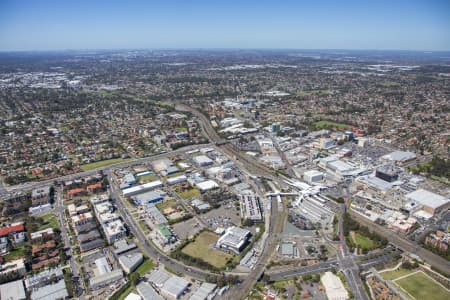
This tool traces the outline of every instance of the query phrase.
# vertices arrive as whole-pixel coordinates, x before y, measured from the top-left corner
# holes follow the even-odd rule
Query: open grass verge
[[[38,228],[38,230],[43,230],[48,228],[52,228],[56,229],[60,228],[60,225],[58,219],[56,215],[52,213],[48,213],[40,217],[43,219],[43,223],[40,224]]]
[[[148,272],[154,268],[154,265],[152,260],[147,258],[148,259],[145,259],[143,263],[137,268],[135,272],[137,272],[141,277],[148,273]]]
[[[192,188],[183,192],[178,193],[179,196],[183,199],[188,199],[192,198],[197,197],[200,195],[200,191],[199,190],[195,188]]]
[[[80,167],[83,171],[87,171],[102,167],[103,167],[114,164],[119,163],[126,161],[125,159],[121,158],[115,158],[113,159],[104,160],[100,161],[86,164],[80,166]]]
[[[402,268],[400,268],[393,271],[388,271],[380,273],[382,276],[384,278],[388,280],[394,280],[400,277],[413,273],[416,270],[410,270]]]
[[[156,175],[154,174],[150,174],[146,175],[138,177],[138,179],[140,183],[144,183],[154,181],[158,179]]]
[[[313,126],[318,129],[327,129],[336,128],[340,130],[345,130],[350,128],[350,126],[346,124],[333,122],[331,121],[324,120],[320,121],[313,123]]]
[[[375,242],[367,237],[355,232],[351,232],[351,234],[350,235],[355,245],[362,249],[371,250],[377,248],[379,245]]]

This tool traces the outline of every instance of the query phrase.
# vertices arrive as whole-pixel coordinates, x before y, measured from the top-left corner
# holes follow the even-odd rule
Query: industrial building
[[[321,282],[325,289],[327,297],[328,300],[345,300],[349,299],[349,296],[344,286],[339,277],[338,277],[331,272],[325,272],[325,273],[321,278]]]
[[[137,290],[139,294],[142,298],[144,300],[166,300],[161,296],[156,292],[156,291],[149,283],[145,282],[140,282],[136,287]]]
[[[6,283],[0,285],[0,299],[11,300],[23,300],[27,299],[26,296],[24,285],[22,280],[18,280]]]
[[[156,190],[150,191],[145,193],[139,194],[134,197],[133,198],[136,204],[140,205],[144,203],[155,203],[159,202],[163,200],[165,196],[165,192],[161,190],[157,189]]]
[[[98,267],[95,271],[96,276],[92,277],[89,282],[91,289],[95,289],[103,287],[123,278],[122,270],[118,269],[112,270],[105,256],[100,258],[95,260],[95,265]]]
[[[172,177],[167,179],[167,183],[170,185],[172,185],[182,183],[187,181],[187,177],[184,175],[179,175],[181,176]]]
[[[30,296],[30,300],[45,300],[64,299],[68,298],[69,295],[67,290],[66,287],[64,279],[59,279],[58,281],[44,286],[36,289],[33,289]]]
[[[238,195],[240,201],[241,211],[240,209],[241,215],[241,217],[245,220],[250,220],[256,222],[261,221],[262,219],[262,215],[260,205],[260,200],[258,195],[254,193],[250,190],[247,190],[242,192],[242,193]]]
[[[121,255],[118,258],[119,263],[124,271],[128,274],[134,271],[143,262],[144,258],[142,253],[139,252]]]
[[[157,180],[155,181],[149,182],[144,184],[127,188],[122,191],[124,197],[129,197],[142,193],[161,187],[163,185],[161,181]]]
[[[212,160],[208,157],[205,155],[199,155],[201,156],[196,156],[192,159],[194,163],[197,167],[205,167],[213,164],[213,160]]]
[[[166,218],[153,203],[150,203],[145,206],[145,210],[149,217],[149,218],[154,225],[166,225],[168,224],[168,220]]]
[[[212,299],[212,297],[217,286],[218,285],[214,284],[205,282],[203,283],[202,283],[200,287],[193,293],[189,299],[190,300],[203,300]]]
[[[157,289],[159,290],[160,294],[169,299],[178,299],[183,295],[190,285],[188,281],[178,276],[170,274],[163,270],[159,269],[154,271],[147,277],[149,282]]]
[[[248,242],[251,235],[250,231],[245,229],[234,226],[228,228],[222,236],[217,240],[216,246],[224,250],[230,251],[236,254],[238,254],[244,249]]]
[[[219,187],[219,186],[215,181],[211,180],[207,180],[202,182],[196,183],[196,186],[201,192],[205,192]]]

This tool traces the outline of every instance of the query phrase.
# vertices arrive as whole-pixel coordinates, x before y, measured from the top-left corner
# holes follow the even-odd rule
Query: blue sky
[[[355,1],[335,0],[287,1],[218,0],[201,1],[191,0],[140,1],[126,0],[92,1],[0,0],[0,51],[21,50],[92,49],[121,48],[286,48],[309,49],[376,49],[421,50],[450,50],[450,1],[425,0]]]

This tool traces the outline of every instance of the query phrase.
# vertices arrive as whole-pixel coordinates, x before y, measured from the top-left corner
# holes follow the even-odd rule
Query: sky
[[[255,0],[186,0],[142,1],[126,0],[120,1],[50,0],[0,0],[0,51],[56,50],[73,49],[200,48],[341,49],[404,50],[450,51],[450,0],[444,0],[357,0],[310,0],[281,0],[275,1]]]

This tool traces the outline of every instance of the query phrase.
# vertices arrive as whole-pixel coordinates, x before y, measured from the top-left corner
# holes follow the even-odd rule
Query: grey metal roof
[[[214,284],[205,282],[193,293],[189,299],[190,300],[204,300],[214,291],[217,286]]]
[[[64,280],[63,278],[56,283],[51,285],[48,285],[38,289],[34,289],[31,294],[30,299],[33,300],[46,300],[63,299],[69,296],[68,295],[68,294]]]
[[[150,284],[149,284],[145,282],[140,282],[136,287],[137,290],[140,295],[143,299],[144,300],[164,300],[164,298],[157,293]]]

